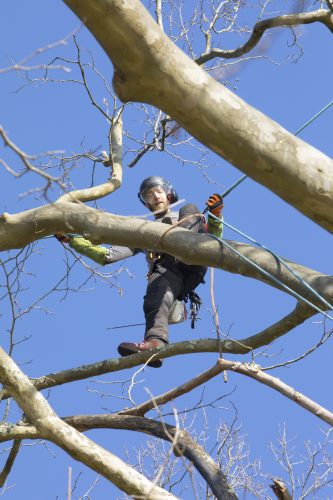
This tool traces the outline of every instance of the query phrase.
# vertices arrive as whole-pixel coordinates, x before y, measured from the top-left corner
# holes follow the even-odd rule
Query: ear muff
[[[170,190],[168,194],[169,200],[171,204],[176,203],[174,202],[178,201],[178,195],[174,188],[173,187],[170,183],[168,183],[169,187]]]

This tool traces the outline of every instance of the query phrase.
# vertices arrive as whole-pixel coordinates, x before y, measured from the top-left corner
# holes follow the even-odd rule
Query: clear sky
[[[122,340],[137,341],[143,338],[143,327],[113,330],[109,327],[143,322],[142,300],[145,290],[146,264],[142,255],[106,269],[120,275],[112,277],[113,287],[99,279],[91,279],[83,266],[75,265],[68,285],[77,292],[55,291],[16,324],[13,357],[31,378],[117,356],[117,346]],[[303,55],[297,46],[290,47],[293,37],[290,31],[279,29],[267,38],[269,42],[264,57],[257,57],[237,65],[230,84],[238,95],[293,133],[332,99],[332,34],[323,26],[311,25],[297,30]],[[7,72],[0,75],[1,123],[13,141],[29,154],[60,150],[69,155],[90,149],[98,152],[107,148],[107,125],[105,119],[92,107],[82,86],[72,83],[32,81],[29,85],[23,73]],[[297,453],[304,454],[303,444],[307,439],[317,444],[322,438],[323,423],[271,390],[236,374],[229,374],[227,384],[220,377],[207,385],[203,395],[201,390],[176,402],[177,410],[189,409],[200,400],[209,403],[222,395],[228,395],[214,407],[206,407],[209,433],[208,450],[214,446],[218,422],[231,422],[237,407],[238,422],[247,438],[252,460],[260,460],[263,472],[270,475],[285,477],[269,450],[269,441],[276,441],[284,424]],[[332,274],[330,235],[263,187],[248,179],[225,200],[224,216],[227,221],[286,258],[327,274]],[[129,152],[124,157],[124,186],[109,198],[99,202],[98,206],[113,213],[127,215],[141,215],[146,211],[137,198],[138,186],[143,178],[152,175],[163,175],[174,184],[180,196],[202,208],[209,194],[229,187],[242,173],[212,153],[206,157],[204,170],[195,165],[199,155],[194,150],[182,148],[181,153],[194,162],[183,164],[168,153],[149,153],[131,170],[126,166],[133,157]],[[23,2],[13,0],[4,4],[0,24],[0,69],[8,66],[39,48],[60,40],[80,26],[80,22],[62,2],[34,0]],[[254,334],[287,314],[294,306],[294,299],[262,283],[221,271],[215,271],[215,294],[222,331],[237,339]],[[82,498],[97,476],[51,445],[27,443],[14,466],[3,497],[10,499],[27,498],[37,500],[66,498],[68,466],[73,467],[73,479],[78,478],[73,498]],[[130,403],[101,393],[121,395],[121,385],[100,385],[95,381],[85,381],[54,389],[46,395],[59,415],[67,415],[115,411]],[[22,282],[24,290],[17,299],[23,309],[54,286],[66,272],[66,255],[56,240],[46,239],[39,242],[25,267]],[[304,360],[271,373],[331,410],[330,369],[332,362],[332,340],[328,340],[325,345]],[[147,398],[147,389],[156,396],[214,365],[216,354],[197,354],[167,359],[161,370],[147,369],[140,374],[132,395],[137,403]],[[264,367],[298,357],[318,341],[323,333],[322,317],[318,315],[268,347],[256,361]],[[35,175],[26,175],[17,180],[1,167],[0,181],[2,195],[0,211],[17,212],[45,204],[46,200],[36,192],[19,196],[43,184]],[[207,273],[207,284],[198,288],[203,304],[197,328],[191,331],[189,322],[170,328],[170,341],[215,337],[215,331],[210,312],[209,277]],[[119,431],[94,431],[90,436],[126,460],[127,449],[134,464],[137,460],[132,447],[145,449],[145,437]],[[333,107],[299,136],[331,157],[333,153],[332,133]],[[88,61],[90,56],[109,83],[112,77],[112,65],[89,33],[82,27],[76,37]],[[144,112],[137,106],[124,111],[124,127],[137,138],[142,139]],[[75,60],[75,46],[70,38],[66,46],[59,46],[33,59],[31,63],[49,62],[57,56]],[[78,164],[72,174],[73,188],[86,187],[91,182],[92,164],[87,160]],[[123,498],[122,494],[104,480],[99,480],[91,494],[92,499]],[[9,305],[2,299],[1,316],[3,346],[8,347]],[[90,74],[90,85],[100,104],[107,93],[100,81]],[[103,376],[98,379],[106,383],[129,379],[135,370]],[[48,74],[53,79],[76,79],[79,74],[74,70],[70,73],[59,70]],[[18,160],[0,145],[0,154],[17,171],[20,167]],[[199,435],[206,419],[200,410],[193,425]],[[107,178],[107,172],[96,166],[95,179],[101,182]],[[242,241],[240,236],[225,228],[224,237]],[[18,417],[12,404],[8,420],[15,422]],[[135,143],[125,138],[125,151],[135,147]],[[191,488],[183,492],[182,498],[194,498]],[[57,199],[60,190],[56,188],[49,195],[51,200]],[[30,72],[32,78],[41,78],[42,72]],[[193,414],[189,412],[186,425],[191,425]],[[320,498],[333,497],[327,489]],[[57,62],[67,68],[72,68],[71,63]],[[250,362],[248,357],[229,357]]]

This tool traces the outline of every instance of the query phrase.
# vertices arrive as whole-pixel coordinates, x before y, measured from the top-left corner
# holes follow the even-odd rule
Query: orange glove
[[[214,193],[216,194],[211,195],[206,203],[209,212],[216,216],[216,217],[221,218],[221,216],[223,205],[223,199],[221,195]]]
[[[69,243],[70,241],[70,236],[64,233],[58,233],[54,234],[54,236],[60,243]]]

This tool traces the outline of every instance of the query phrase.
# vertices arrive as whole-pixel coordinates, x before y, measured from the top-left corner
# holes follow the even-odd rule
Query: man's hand
[[[221,195],[214,193],[216,194],[211,195],[207,201],[206,204],[209,212],[216,216],[216,217],[221,218],[222,211],[223,205],[223,199]]]
[[[60,243],[69,243],[70,241],[70,236],[65,233],[58,233],[54,234],[54,236]]]

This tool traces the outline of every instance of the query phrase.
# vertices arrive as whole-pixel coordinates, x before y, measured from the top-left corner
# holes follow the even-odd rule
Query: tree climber
[[[146,323],[144,339],[141,343],[122,342],[118,347],[118,352],[124,356],[165,346],[168,342],[168,323],[179,322],[183,320],[182,314],[179,315],[179,301],[183,301],[199,284],[204,282],[204,278],[207,268],[203,266],[184,264],[173,256],[158,252],[145,251],[149,265],[148,284],[143,306]],[[208,225],[205,218],[194,204],[187,204],[178,211],[171,211],[170,206],[178,200],[178,195],[170,182],[159,176],[147,177],[141,184],[138,195],[140,201],[155,215],[155,221],[178,226],[199,233],[209,233],[220,237],[222,232],[222,223],[210,217],[210,213],[221,219],[223,200],[219,194],[212,195],[206,203],[208,210]],[[119,246],[114,246],[110,248],[94,245],[86,238],[57,233],[56,238],[63,243],[68,243],[71,248],[102,265],[109,264],[135,255],[143,250]],[[159,367],[163,364],[161,360],[153,360],[147,364],[153,367]],[[177,315],[178,309],[178,318],[171,317]]]

